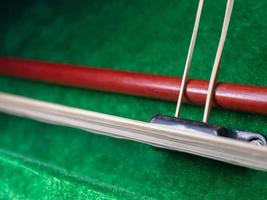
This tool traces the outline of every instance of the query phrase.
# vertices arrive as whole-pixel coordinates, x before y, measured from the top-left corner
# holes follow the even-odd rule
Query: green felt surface
[[[0,199],[183,199],[267,199],[267,173],[243,168],[183,153],[167,151],[159,151],[147,145],[87,133],[80,130],[47,124],[0,113]],[[129,1],[123,0],[89,1],[34,0],[30,1],[10,1],[2,3],[0,7],[0,55],[4,55],[75,64],[88,65],[134,71],[168,75],[181,76],[185,61],[198,1],[189,0],[144,0]],[[220,81],[267,86],[267,47],[266,43],[267,23],[267,0],[247,1],[236,0],[219,76]],[[38,99],[144,121],[148,120],[153,115],[159,113],[173,115],[175,107],[174,103],[60,86],[4,77],[0,77],[0,91],[8,92]],[[206,0],[204,6],[197,43],[190,74],[194,78],[205,79],[209,78],[219,38],[226,2],[225,0]],[[263,116],[219,110],[213,110],[211,121],[224,126],[245,130],[267,133],[267,118]],[[185,105],[182,111],[182,116],[192,119],[201,120],[203,108]]]

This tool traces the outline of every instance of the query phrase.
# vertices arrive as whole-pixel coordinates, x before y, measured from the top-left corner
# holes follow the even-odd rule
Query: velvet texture
[[[0,199],[184,199],[267,199],[267,173],[235,166],[183,153],[168,151],[161,151],[144,144],[101,136],[74,129],[42,123],[0,113]],[[191,0],[134,1],[118,0],[107,1],[34,0],[25,2],[19,1],[10,1],[2,4],[0,8],[0,51],[1,55],[68,63],[177,76],[182,75],[198,2]],[[233,14],[222,60],[219,81],[267,86],[266,54],[267,50],[266,39],[267,27],[266,0],[252,0],[242,1],[236,0]],[[53,85],[5,77],[0,77],[0,91],[16,94],[47,101],[139,120],[146,121],[152,116],[159,113],[173,115],[175,108],[175,103],[159,101],[142,98]],[[205,1],[190,77],[202,79],[209,79],[221,30],[226,0]],[[262,116],[214,109],[210,121],[227,127],[256,132],[267,133],[266,117]],[[182,111],[182,117],[198,120],[202,118],[203,108],[194,106],[184,105]]]

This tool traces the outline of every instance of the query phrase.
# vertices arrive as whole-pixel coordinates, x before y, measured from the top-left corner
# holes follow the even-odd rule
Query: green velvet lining
[[[0,114],[0,199],[159,199],[267,199],[267,173],[243,168],[179,152],[160,151],[143,144],[101,136],[70,128],[45,124],[27,119],[4,114]],[[177,76],[182,75],[198,2],[191,0],[135,0],[78,1],[64,0],[33,0],[26,3],[21,1],[10,1],[0,6],[0,55],[11,56],[67,63]],[[236,0],[219,76],[218,81],[267,86],[266,54],[267,50],[266,40],[267,26],[267,0],[252,0],[242,1]],[[144,121],[158,113],[172,115],[175,109],[175,103],[166,102],[142,98],[46,84],[6,77],[0,77],[0,91],[8,92],[47,101]],[[205,1],[190,77],[201,79],[209,79],[221,29],[226,0]],[[267,121],[265,116],[214,109],[212,112],[211,121],[226,127],[259,132],[267,134]],[[184,104],[182,116],[190,119],[201,120],[203,108]]]

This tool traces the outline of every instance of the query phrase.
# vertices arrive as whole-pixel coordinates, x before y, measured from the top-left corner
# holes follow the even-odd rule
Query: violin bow
[[[233,164],[260,170],[267,170],[267,155],[266,140],[264,136],[260,134],[230,129],[208,123],[209,114],[213,105],[218,107],[246,112],[256,112],[262,114],[267,114],[267,88],[261,87],[223,83],[216,83],[216,79],[234,1],[228,0],[222,31],[215,59],[210,81],[192,80],[187,78],[193,53],[203,4],[203,0],[200,0],[188,53],[185,69],[182,79],[164,76],[104,69],[79,67],[71,65],[51,63],[11,58],[0,58],[0,74],[3,75],[60,84],[92,89],[122,93],[168,100],[178,100],[175,116],[156,115],[148,123],[104,114],[40,101],[0,92],[0,111],[6,113],[54,124],[78,128],[86,131],[118,138],[137,141],[161,148],[185,152]],[[202,122],[179,118],[179,110],[182,102],[191,103],[201,105],[205,104],[205,110]]]

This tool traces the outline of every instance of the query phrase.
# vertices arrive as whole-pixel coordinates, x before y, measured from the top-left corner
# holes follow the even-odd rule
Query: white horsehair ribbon
[[[15,95],[0,92],[0,112],[28,118],[48,123],[76,128],[90,132],[118,138],[136,141],[167,149],[189,153],[233,164],[255,169],[267,171],[267,148],[263,146],[259,146],[244,142],[226,138],[209,135],[201,133],[197,134],[195,132],[176,130],[170,128],[157,126],[157,125],[139,121],[100,113],[80,109],[41,101]]]

